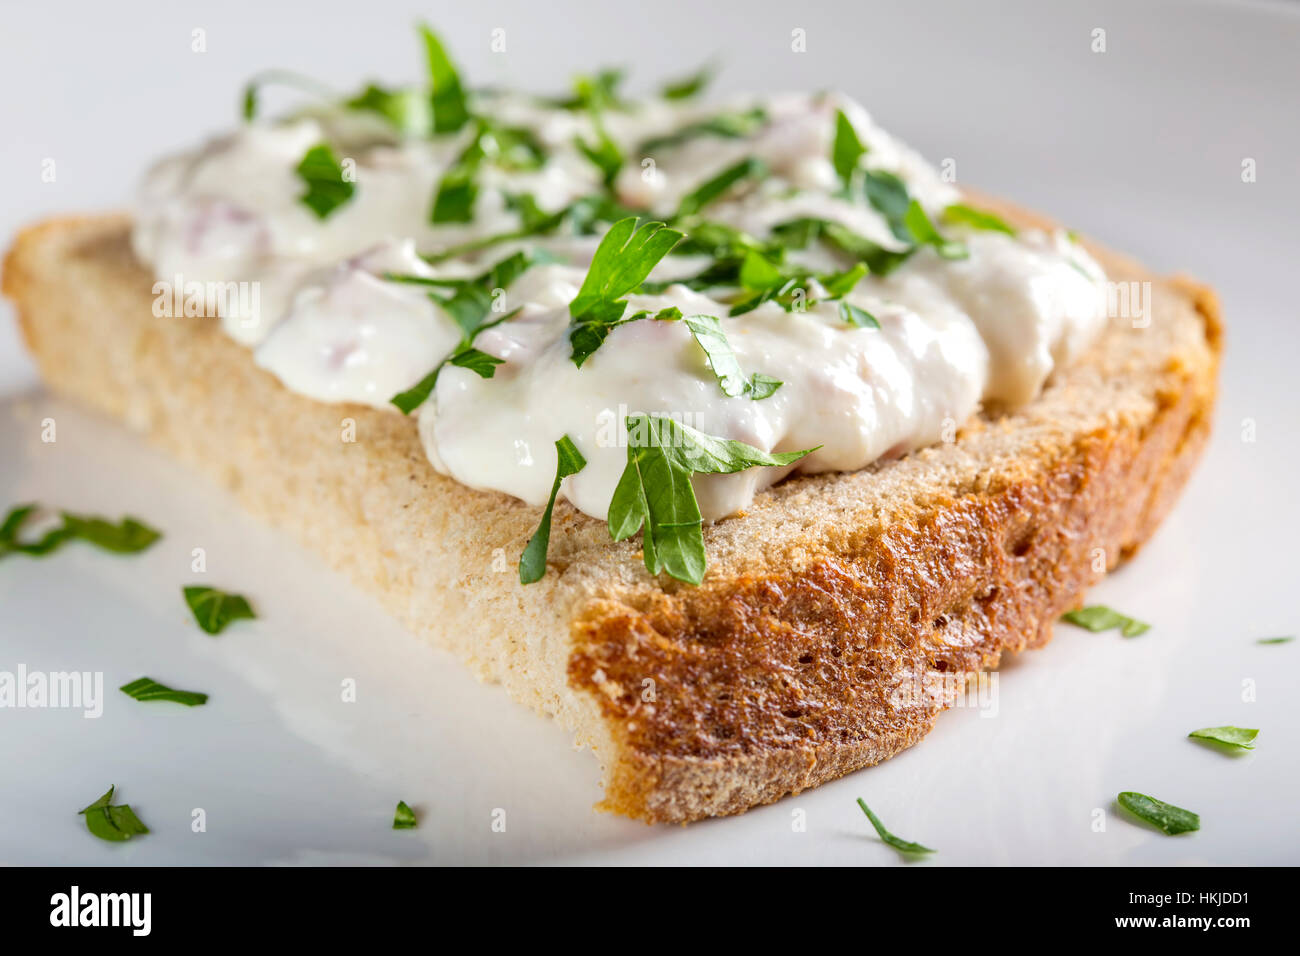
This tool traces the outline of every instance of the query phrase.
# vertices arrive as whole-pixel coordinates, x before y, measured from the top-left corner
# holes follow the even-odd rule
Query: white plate
[[[1219,287],[1228,323],[1228,345],[1215,440],[1181,503],[1145,551],[1093,595],[1154,625],[1137,640],[1061,627],[1053,645],[1010,662],[999,675],[996,717],[968,708],[947,713],[924,743],[890,762],[744,816],[682,828],[655,828],[594,813],[599,768],[559,730],[408,636],[370,601],[206,483],[113,425],[36,392],[0,406],[0,505],[31,499],[78,510],[143,516],[167,536],[143,556],[113,557],[76,545],[41,562],[12,557],[0,564],[0,670],[103,671],[106,702],[98,720],[69,709],[0,709],[0,863],[136,864],[505,862],[897,864],[853,804],[861,794],[897,834],[940,849],[932,863],[1300,863],[1296,825],[1298,698],[1290,683],[1300,645],[1257,646],[1256,637],[1300,631],[1295,596],[1296,363],[1300,332],[1294,312],[1300,156],[1300,15],[1280,6],[1182,4],[999,5],[996,17],[959,2],[906,11],[846,3],[798,10],[776,4],[667,4],[639,26],[634,50],[613,7],[590,4],[516,4],[513,13],[460,11],[445,32],[472,78],[557,84],[582,50],[596,63],[635,56],[641,84],[721,51],[724,89],[847,88],[933,159],[956,158],[959,178],[1037,206],[1166,270],[1187,269]],[[0,151],[0,233],[51,210],[118,206],[149,156],[229,121],[240,80],[263,65],[301,66],[341,85],[379,67],[393,80],[418,69],[406,14],[379,2],[266,22],[263,4],[230,2],[197,18],[157,2],[126,18],[88,2],[78,16],[31,4],[11,11],[0,44],[0,69],[13,98]],[[195,546],[207,550],[208,581],[252,596],[261,616],[214,639],[196,630],[180,597]],[[1111,801],[1132,788],[1200,812],[1201,832],[1170,839],[1116,816]],[[114,784],[154,832],[122,846],[95,841],[75,812]],[[205,708],[135,703],[114,688],[141,675],[212,695]],[[1185,739],[1189,729],[1221,723],[1262,728],[1257,751],[1231,758]],[[34,379],[6,325],[0,338],[0,391],[23,392]],[[421,811],[418,831],[389,830],[397,799]],[[488,53],[489,29],[507,29],[507,55]],[[793,29],[807,30],[807,55],[788,52]],[[43,419],[57,420],[57,442],[39,440]],[[56,159],[56,182],[40,182],[42,159]],[[1091,52],[1093,29],[1106,29],[1107,52]],[[204,29],[207,53],[191,53],[193,29]],[[1241,182],[1244,159],[1256,160],[1257,182]],[[356,681],[356,703],[340,700],[344,680]],[[194,809],[206,811],[206,833],[191,830]],[[58,37],[61,55],[52,59],[40,37]]]

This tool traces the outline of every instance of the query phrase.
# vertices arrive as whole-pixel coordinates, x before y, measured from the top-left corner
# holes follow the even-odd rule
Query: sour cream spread
[[[1064,234],[1020,229],[1016,234],[944,220],[943,212],[963,196],[920,157],[874,124],[864,108],[840,94],[794,95],[709,104],[655,99],[607,109],[599,116],[509,93],[478,96],[474,111],[505,127],[526,130],[542,148],[543,161],[522,170],[485,159],[476,167],[470,221],[430,222],[430,208],[439,185],[474,142],[473,124],[439,136],[402,136],[379,115],[342,107],[315,108],[282,121],[254,123],[154,167],[143,186],[133,238],[136,253],[163,280],[258,284],[257,308],[231,304],[219,310],[222,327],[288,388],[319,401],[363,404],[402,414],[389,400],[416,385],[463,343],[463,330],[420,279],[449,281],[477,276],[520,248],[547,254],[493,296],[494,323],[474,338],[473,347],[500,361],[490,377],[448,363],[413,416],[432,466],[462,483],[545,505],[556,474],[556,440],[568,435],[589,464],[560,490],[582,512],[603,519],[627,460],[625,419],[632,414],[670,415],[699,430],[775,453],[820,447],[791,467],[756,467],[730,475],[695,475],[694,487],[706,520],[733,514],[792,469],[810,473],[854,469],[940,441],[986,402],[1014,406],[1034,399],[1054,370],[1086,349],[1104,323],[1102,268]],[[671,220],[694,190],[740,161],[758,160],[766,174],[732,185],[699,209],[692,221],[720,224],[765,243],[793,220],[833,222],[888,251],[910,247],[862,193],[847,190],[832,156],[841,113],[865,148],[864,167],[894,174],[947,238],[965,245],[965,258],[942,258],[934,245],[922,245],[889,274],[863,277],[841,301],[810,293],[806,307],[791,309],[774,300],[731,318],[737,287],[679,283],[711,265],[708,253],[665,256],[626,310],[717,316],[742,369],[783,383],[766,399],[725,395],[703,349],[683,321],[642,320],[619,325],[580,367],[570,359],[570,307],[608,222],[584,233],[567,227],[528,236],[524,198],[535,218],[607,189],[611,198],[645,218]],[[307,186],[297,169],[309,148],[328,142],[356,187],[351,197],[323,219],[301,200]],[[787,260],[824,274],[846,270],[857,260],[841,248],[816,240],[789,250]],[[603,136],[623,155],[622,167],[610,179],[577,145]],[[735,116],[761,117],[744,128],[711,132],[710,121]],[[878,328],[846,322],[842,301],[870,314]],[[456,253],[457,247],[512,233],[517,237]]]

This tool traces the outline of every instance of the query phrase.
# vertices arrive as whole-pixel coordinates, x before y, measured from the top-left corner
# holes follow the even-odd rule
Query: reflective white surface
[[[409,637],[371,602],[199,478],[107,423],[37,392],[0,405],[0,507],[29,498],[77,510],[138,514],[167,534],[149,553],[125,559],[74,546],[41,562],[12,557],[0,564],[0,669],[104,671],[105,714],[90,721],[76,711],[0,709],[0,863],[770,862],[896,864],[852,802],[862,795],[896,834],[940,850],[928,865],[949,863],[1300,863],[1295,815],[1300,707],[1292,684],[1300,645],[1256,646],[1255,637],[1300,632],[1295,592],[1296,361],[1300,340],[1294,305],[1300,142],[1300,14],[1280,4],[999,4],[997,17],[958,2],[912,5],[824,4],[790,13],[780,4],[665,5],[637,28],[635,80],[644,85],[717,52],[726,58],[721,90],[842,87],[929,156],[957,160],[959,181],[1018,198],[1167,271],[1188,270],[1219,288],[1229,328],[1215,440],[1181,503],[1148,548],[1093,596],[1154,625],[1136,640],[1062,627],[1052,646],[1008,663],[999,676],[995,718],[967,708],[944,715],[924,743],[886,764],[741,817],[682,828],[654,828],[594,813],[599,768],[560,731]],[[409,22],[440,10],[371,2],[312,17],[319,34],[304,43],[302,15],[238,2],[202,8],[143,3],[131,18],[103,9],[15,8],[0,39],[0,71],[25,96],[8,99],[0,148],[0,235],[44,214],[120,206],[150,157],[229,123],[242,79],[261,66],[299,67],[342,85],[375,72],[393,80],[419,69]],[[579,64],[553,50],[590,49],[594,64],[616,59],[627,27],[616,7],[564,4],[442,9],[442,29],[468,75],[485,82],[557,84]],[[207,549],[209,583],[249,594],[262,616],[213,639],[196,630],[180,597],[195,546]],[[1201,813],[1202,831],[1170,839],[1117,816],[1111,801],[1119,790],[1136,789]],[[95,841],[75,813],[113,784],[154,832],[122,846]],[[200,709],[133,702],[115,688],[141,675],[212,695]],[[1184,738],[1188,730],[1220,723],[1262,728],[1255,753],[1229,757]],[[0,391],[24,392],[34,380],[6,320],[0,327]],[[397,799],[421,813],[418,831],[389,830]],[[506,27],[509,54],[488,53],[488,30]],[[807,30],[808,54],[788,52],[794,28]],[[64,54],[51,60],[37,38],[57,34]],[[40,442],[43,418],[57,419],[58,442]],[[1091,53],[1091,30],[1107,30],[1107,53]],[[207,53],[190,52],[192,29],[206,29]],[[207,833],[190,832],[193,809],[206,810]],[[357,702],[341,702],[341,681],[356,679]],[[1256,160],[1257,182],[1241,182],[1244,158]],[[56,159],[56,182],[40,181],[45,158]],[[495,809],[506,810],[506,832],[491,829]]]

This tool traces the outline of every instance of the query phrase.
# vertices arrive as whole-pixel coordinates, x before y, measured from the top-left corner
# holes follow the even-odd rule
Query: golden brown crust
[[[556,509],[550,569],[542,584],[523,589],[509,573],[485,573],[505,554],[511,567],[536,522],[536,511],[502,495],[472,491],[432,472],[408,420],[373,409],[318,404],[286,391],[206,321],[151,319],[147,275],[130,257],[123,218],[47,222],[23,233],[5,261],[4,292],[18,302],[23,333],[50,384],[127,421],[233,488],[250,508],[282,524],[382,598],[400,619],[533,707],[554,715],[598,750],[607,766],[605,808],[652,821],[685,821],[744,810],[883,760],[920,739],[969,673],[996,665],[1001,655],[1050,640],[1052,623],[1103,572],[1136,551],[1172,505],[1207,437],[1222,336],[1212,292],[1185,280],[1154,281],[1160,308],[1150,331],[1115,323],[1091,356],[1055,380],[1038,403],[1005,418],[984,416],[967,424],[954,443],[851,474],[797,478],[760,495],[749,513],[707,528],[710,572],[698,590],[644,574],[634,541],[613,544],[602,526],[563,504]],[[1151,279],[1138,265],[1095,249],[1114,277]],[[340,446],[336,432],[341,415],[355,420],[362,445]]]

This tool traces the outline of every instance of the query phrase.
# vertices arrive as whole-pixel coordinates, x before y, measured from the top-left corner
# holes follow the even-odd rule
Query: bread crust
[[[1220,313],[1212,292],[1186,279],[1161,280],[1115,254],[1090,246],[1114,279],[1152,282],[1154,313],[1146,330],[1116,319],[1089,357],[1053,379],[1040,401],[1008,415],[985,413],[965,425],[953,443],[850,474],[794,478],[760,495],[748,512],[705,529],[711,568],[699,589],[645,574],[636,541],[611,543],[602,525],[562,503],[556,509],[550,566],[543,583],[524,588],[511,573],[484,572],[504,555],[511,571],[538,512],[502,494],[470,490],[434,472],[421,451],[413,422],[385,411],[312,402],[285,390],[206,320],[154,319],[149,309],[151,278],[130,256],[123,217],[44,222],[22,233],[5,261],[3,291],[16,301],[23,334],[49,385],[115,415],[223,481],[253,510],[282,524],[380,598],[414,631],[457,654],[482,677],[500,681],[514,697],[556,718],[599,754],[606,767],[605,809],[654,822],[682,822],[743,811],[884,760],[921,739],[971,675],[997,665],[1003,653],[1046,644],[1059,613],[1078,605],[1086,588],[1137,550],[1170,509],[1208,438],[1221,346]],[[363,440],[350,447],[336,437],[340,419],[352,419]],[[1037,217],[999,204],[1003,214],[1025,224]]]

